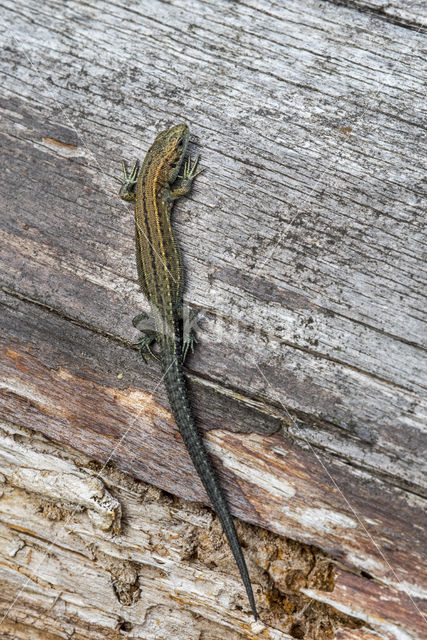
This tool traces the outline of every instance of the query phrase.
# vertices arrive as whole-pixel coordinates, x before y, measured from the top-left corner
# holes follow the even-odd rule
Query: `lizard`
[[[192,164],[189,157],[184,161],[189,139],[189,127],[184,124],[178,124],[160,133],[150,147],[140,169],[137,161],[129,173],[123,161],[123,178],[117,178],[121,184],[119,196],[125,200],[134,202],[136,259],[139,286],[151,305],[151,314],[141,313],[134,318],[133,323],[137,328],[146,327],[142,337],[138,342],[141,354],[146,360],[149,355],[156,357],[150,346],[157,341],[163,372],[163,378],[172,412],[190,457],[222,525],[243,581],[254,618],[259,619],[246,563],[229,508],[192,413],[183,372],[183,363],[189,349],[194,350],[195,336],[193,331],[183,334],[183,297],[184,277],[180,251],[171,224],[171,213],[174,201],[190,192],[195,177],[201,172],[196,170],[199,158]]]

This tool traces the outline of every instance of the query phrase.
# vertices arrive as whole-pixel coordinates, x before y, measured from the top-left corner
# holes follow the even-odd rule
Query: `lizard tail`
[[[164,358],[164,380],[171,408],[180,432],[193,463],[210,499],[212,505],[220,520],[241,575],[254,617],[258,620],[258,615],[252,588],[246,564],[233,521],[232,517],[211,463],[202,438],[192,416],[190,405],[187,394],[185,381],[181,364],[175,356],[170,359]]]

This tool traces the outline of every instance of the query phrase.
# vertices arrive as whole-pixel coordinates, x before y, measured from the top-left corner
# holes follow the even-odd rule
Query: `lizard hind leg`
[[[152,351],[151,346],[158,340],[158,334],[152,327],[153,325],[150,314],[143,312],[133,318],[132,323],[134,327],[141,331],[142,336],[135,342],[133,344],[137,345],[139,353],[146,363],[151,357],[159,361],[159,357]]]
[[[184,306],[183,327],[182,359],[184,363],[189,351],[194,352],[194,348],[197,343],[196,331],[195,328],[199,314],[198,310],[190,309]]]

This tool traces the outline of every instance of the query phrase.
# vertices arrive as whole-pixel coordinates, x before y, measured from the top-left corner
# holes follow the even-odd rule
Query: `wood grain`
[[[0,239],[3,416],[12,424],[28,426],[103,462],[112,458],[122,470],[186,499],[206,500],[171,419],[156,363],[144,367],[130,342],[136,337],[129,320],[146,304],[136,285],[131,209],[118,200],[113,176],[120,172],[120,159],[141,158],[160,129],[183,120],[191,126],[191,154],[200,153],[204,171],[190,197],[177,205],[173,217],[187,272],[186,302],[203,313],[197,350],[187,364],[195,410],[235,513],[240,518],[324,550],[342,565],[347,579],[328,596],[336,608],[353,614],[385,638],[421,637],[425,574],[423,565],[425,474],[425,238],[422,218],[425,124],[423,15],[418,3],[338,2],[241,3],[182,0],[131,4],[96,2],[39,5],[29,0],[19,6],[7,1],[2,4],[2,161]]]

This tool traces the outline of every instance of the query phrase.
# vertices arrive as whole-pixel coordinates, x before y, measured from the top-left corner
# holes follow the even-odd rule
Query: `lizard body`
[[[136,163],[128,176],[125,166],[120,195],[124,200],[135,200],[136,261],[140,286],[151,305],[151,327],[140,341],[141,349],[145,348],[151,353],[150,346],[155,340],[158,344],[165,385],[171,408],[180,432],[193,463],[220,520],[240,572],[254,617],[258,618],[253,592],[246,564],[230,512],[201,437],[193,418],[183,373],[183,363],[188,349],[193,347],[194,336],[184,337],[182,327],[183,305],[183,272],[179,250],[171,225],[170,216],[174,201],[190,191],[196,172],[197,160],[192,167],[189,159],[185,162],[182,176],[178,176],[183,163],[189,138],[189,129],[185,124],[179,124],[159,134],[147,153],[139,173]],[[146,314],[141,314],[134,319],[134,326],[140,324],[141,319],[147,320]]]

